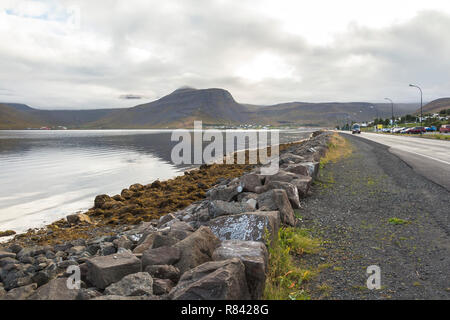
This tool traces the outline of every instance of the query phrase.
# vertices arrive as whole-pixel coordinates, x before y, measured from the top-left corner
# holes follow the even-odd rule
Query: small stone
[[[107,295],[132,296],[151,295],[153,294],[153,280],[149,273],[145,272],[138,272],[140,273],[131,274],[124,277],[118,282],[112,284],[106,288],[104,293]]]

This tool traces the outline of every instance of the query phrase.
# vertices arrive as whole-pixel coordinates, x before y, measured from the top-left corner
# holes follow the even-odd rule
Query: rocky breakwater
[[[230,299],[260,299],[263,294],[269,257],[266,245],[270,239],[275,239],[281,225],[295,226],[297,222],[293,210],[300,207],[300,199],[307,196],[311,183],[318,173],[320,157],[325,154],[330,133],[320,132],[304,143],[284,148],[280,155],[280,170],[276,175],[264,176],[258,167],[238,178],[224,180],[207,191],[205,199],[193,203],[184,209],[165,215],[160,218],[93,239],[79,239],[67,241],[61,244],[24,247],[14,242],[0,249],[0,299],[27,299],[48,300],[57,299],[102,300],[137,299],[148,300],[171,299],[177,300]],[[67,218],[70,223],[82,223],[88,216],[72,215]],[[100,195],[96,200],[96,205],[103,201]]]

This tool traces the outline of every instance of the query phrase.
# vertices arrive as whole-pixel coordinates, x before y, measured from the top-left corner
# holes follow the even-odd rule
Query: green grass
[[[389,218],[388,222],[391,224],[396,225],[400,225],[409,224],[410,222],[406,220],[398,218],[392,217],[394,218]]]
[[[269,248],[269,265],[265,290],[263,298],[266,300],[306,300],[311,299],[305,290],[303,284],[316,275],[318,271],[299,267],[294,262],[294,258],[300,255],[317,253],[319,251],[321,242],[315,239],[310,236],[308,230],[296,228],[287,227],[279,229],[278,236],[276,240],[268,244]]]

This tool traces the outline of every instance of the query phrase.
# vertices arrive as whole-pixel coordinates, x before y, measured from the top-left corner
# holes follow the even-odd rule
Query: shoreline
[[[29,245],[34,244],[50,244],[73,239],[66,234],[62,234],[60,238],[58,235],[61,227],[67,226],[66,217],[74,215],[88,215],[92,223],[83,223],[68,229],[69,233],[74,233],[82,238],[87,239],[104,234],[109,234],[115,230],[114,226],[121,227],[130,226],[137,223],[150,221],[149,217],[133,219],[129,216],[125,219],[113,220],[109,214],[98,213],[99,210],[95,210],[95,199],[94,202],[94,207],[76,211],[69,214],[48,224],[40,226],[27,228],[27,231],[17,233],[12,230],[0,230],[0,233],[4,233],[15,232],[8,236],[0,237],[0,245],[16,242]],[[146,185],[142,185],[138,183],[133,184],[126,188],[122,189],[120,196],[124,193],[127,193],[130,189],[139,188],[138,192],[142,190],[141,186],[150,188],[153,183],[157,181],[164,184],[178,183],[180,179],[188,174],[200,175],[204,172],[198,172],[202,166],[206,169],[212,165],[193,165],[179,172],[180,174],[171,179],[161,181],[157,179]],[[259,165],[237,165],[219,164],[215,163],[211,166],[225,166],[224,169],[214,175],[218,179],[227,179],[236,178]],[[286,148],[292,145],[301,144],[309,140],[313,137],[314,132],[311,132],[307,138],[286,143],[279,143],[280,153],[282,148]],[[197,196],[194,201],[188,203],[175,209],[181,210],[191,204],[203,199],[202,196]],[[260,150],[260,148],[250,149],[238,150],[232,153],[236,157],[239,153]],[[156,219],[165,214],[173,212],[159,211],[152,219]],[[112,196],[101,194],[95,197],[106,196],[112,199],[115,197],[120,199],[119,194]],[[200,194],[204,188],[197,188]],[[215,184],[206,184],[211,188]],[[28,238],[32,241],[24,241],[24,238]],[[98,230],[99,227],[105,230]],[[111,229],[107,225],[113,226]],[[191,188],[187,185],[186,189]],[[93,234],[89,235],[92,230]],[[228,157],[225,154],[224,158]]]
[[[300,221],[295,215],[294,208],[300,208],[299,198],[308,196],[309,189],[319,169],[319,161],[327,152],[332,131],[317,131],[312,133],[309,139],[279,145],[280,155],[279,159],[280,170],[274,175],[261,175],[261,164],[222,164],[202,165],[175,178],[164,181],[157,180],[148,185],[134,184],[115,196],[100,195],[95,198],[94,207],[83,214],[72,214],[41,229],[34,229],[0,245],[0,299],[122,300],[127,299],[166,300],[193,299],[193,287],[186,292],[184,278],[189,273],[206,272],[201,268],[229,272],[228,280],[216,279],[220,294],[216,296],[217,291],[203,290],[202,299],[262,299],[269,256],[266,246],[278,239],[278,231],[283,226],[295,227]],[[80,269],[83,288],[69,289],[65,285],[70,274],[69,265]],[[130,282],[135,280],[148,287],[148,291],[139,293],[115,291],[114,286],[124,286],[124,290],[129,290]]]

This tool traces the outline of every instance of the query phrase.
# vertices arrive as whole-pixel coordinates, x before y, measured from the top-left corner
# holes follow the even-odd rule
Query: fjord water
[[[179,142],[171,141],[172,130],[78,130],[56,131],[22,130],[12,130],[10,131],[0,131],[0,230],[12,230],[23,232],[30,228],[40,227],[73,213],[92,207],[95,196],[99,194],[113,195],[135,183],[147,184],[157,179],[164,180],[172,178],[183,173],[187,165],[174,166],[170,157],[173,146]],[[310,129],[280,131],[280,143],[305,139],[311,133]],[[237,150],[246,147],[238,145]]]

